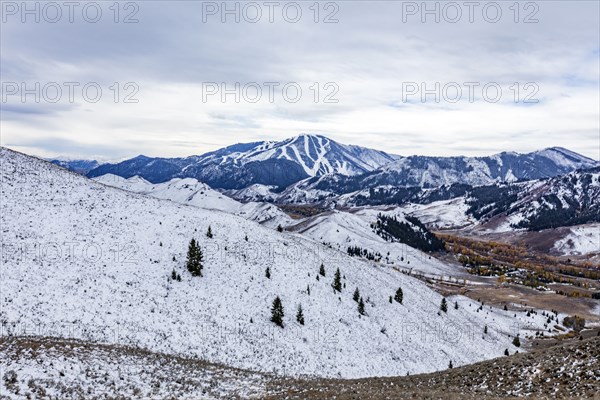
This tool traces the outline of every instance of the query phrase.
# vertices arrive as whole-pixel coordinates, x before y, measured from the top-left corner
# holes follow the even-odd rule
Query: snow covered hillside
[[[175,178],[170,181],[159,184],[153,184],[138,176],[127,179],[112,174],[108,174],[93,179],[98,182],[111,186],[134,192],[152,196],[161,199],[169,200],[183,204],[190,205],[210,210],[217,210],[245,217],[247,219],[258,222],[273,228],[279,225],[284,226],[290,225],[293,221],[290,217],[277,207],[271,204],[258,202],[240,203],[200,182],[192,178]]]
[[[284,374],[353,377],[401,375],[445,369],[450,361],[456,366],[502,355],[507,348],[512,354],[516,349],[510,336],[519,333],[523,339],[531,328],[550,329],[541,313],[492,309],[461,296],[448,298],[448,312],[439,311],[442,297],[422,282],[384,265],[376,266],[296,234],[276,231],[231,214],[184,205],[117,189],[86,179],[47,162],[2,148],[2,203],[0,207],[3,256],[0,285],[0,317],[2,333],[69,337],[137,346],[166,353],[182,354],[232,366]],[[196,237],[204,253],[203,277],[192,277],[184,266],[189,239]],[[282,329],[270,322],[272,302],[279,295],[285,311]],[[357,287],[364,302],[364,315],[360,314],[352,293]],[[335,292],[332,284],[337,267],[340,271],[341,292]],[[403,303],[388,301],[400,286],[403,290]],[[301,304],[306,324],[296,324],[296,309]],[[318,275],[320,263],[324,264],[325,276]],[[205,235],[210,225],[214,237]],[[172,280],[173,271],[182,278]]]
[[[567,255],[576,255],[595,254],[600,255],[600,224],[589,224],[570,228],[570,233],[555,243],[554,248],[561,253]]]
[[[406,222],[402,209],[371,209],[365,208],[351,211],[353,212],[334,211],[316,216],[303,221],[289,229],[302,234],[342,252],[347,252],[348,247],[358,247],[375,256],[375,260],[370,260],[372,264],[383,264],[390,268],[395,268],[406,271],[410,270],[421,273],[440,276],[461,273],[455,266],[446,264],[423,252],[399,242],[389,242],[377,234],[371,226],[377,222],[377,214],[381,213],[388,216],[395,216],[399,221]]]

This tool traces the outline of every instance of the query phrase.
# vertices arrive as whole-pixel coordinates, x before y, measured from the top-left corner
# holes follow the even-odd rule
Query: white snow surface
[[[554,249],[565,255],[582,255],[596,253],[600,253],[600,224],[591,224],[571,228],[570,233],[555,243]]]
[[[430,275],[440,276],[446,276],[457,273],[456,267],[442,262],[426,253],[398,242],[388,242],[372,230],[371,224],[376,222],[378,213],[394,216],[400,221],[406,222],[404,218],[404,212],[399,208],[386,211],[382,208],[362,208],[347,212],[336,210],[326,214],[321,214],[300,223],[291,229],[342,252],[347,252],[348,247],[357,246],[372,253],[380,253],[382,257],[381,262],[367,261],[373,265],[378,264],[390,268],[397,268],[401,270],[418,272]]]
[[[198,207],[210,210],[217,210],[241,216],[254,221],[273,227],[290,225],[293,221],[287,214],[272,204],[259,202],[241,203],[213,189],[209,186],[192,178],[175,178],[165,183],[153,184],[138,176],[127,179],[111,174],[107,174],[93,179],[104,184],[130,191],[147,195],[161,199],[169,200],[179,203]]]
[[[438,312],[442,297],[420,281],[383,266],[375,266],[296,234],[280,233],[232,214],[184,205],[113,188],[85,178],[38,159],[1,148],[2,198],[0,213],[3,246],[0,291],[2,333],[64,336],[144,347],[151,350],[195,357],[232,366],[289,375],[356,377],[400,375],[445,369],[451,359],[455,366],[503,355],[505,347],[514,350],[509,335],[517,334],[517,325],[523,338],[525,325],[542,328],[546,319],[541,314],[530,317],[487,307],[477,313],[478,303],[462,296],[450,297],[448,313]],[[192,277],[183,266],[190,238],[198,239],[205,256],[203,277]],[[270,310],[274,297],[280,296],[285,309],[283,330],[270,322]],[[366,316],[360,316],[351,294],[357,286],[366,302]],[[331,285],[335,269],[340,268],[344,289],[335,294]],[[404,290],[404,304],[387,302],[399,286]],[[306,325],[297,325],[294,317],[298,304],[302,304]],[[315,280],[321,261],[325,264],[327,276]],[[181,283],[170,279],[172,269],[182,275]],[[215,236],[211,240],[204,235],[209,224]],[[271,280],[265,277],[265,267],[271,268]],[[487,323],[490,334],[482,334]]]
[[[427,204],[408,204],[401,207],[402,212],[417,218],[429,227],[437,229],[453,229],[466,227],[477,223],[476,219],[467,214],[468,206],[465,201],[465,197],[461,197],[453,199],[438,201]]]

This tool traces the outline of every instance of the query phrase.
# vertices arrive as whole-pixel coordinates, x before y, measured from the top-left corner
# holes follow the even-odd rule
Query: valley
[[[595,225],[564,226],[550,239],[547,232],[509,226],[497,230],[491,222],[521,209],[518,201],[540,182],[516,183],[509,191],[520,190],[510,203],[495,195],[493,203],[481,203],[494,186],[468,188],[455,193],[454,189],[424,189],[413,197],[417,202],[355,206],[346,193],[313,203],[240,201],[193,178],[176,178],[155,184],[140,176],[125,177],[109,174],[90,179],[42,160],[2,148],[2,228],[3,240],[0,321],[4,339],[1,349],[14,360],[16,375],[31,374],[34,383],[17,390],[67,390],[30,365],[24,370],[20,347],[34,346],[36,357],[53,357],[71,347],[70,363],[87,363],[90,357],[101,359],[99,370],[73,385],[77,393],[99,387],[98,379],[105,379],[116,354],[123,348],[134,363],[154,363],[155,353],[172,360],[173,370],[146,372],[143,385],[133,379],[132,370],[119,370],[122,382],[113,389],[135,397],[141,393],[236,398],[310,394],[311,399],[335,389],[334,378],[351,390],[369,390],[369,398],[387,397],[378,380],[388,377],[409,392],[431,373],[453,376],[448,364],[468,375],[473,363],[522,357],[520,353],[578,337],[582,328],[567,321],[576,314],[587,328],[599,326],[597,253],[586,251],[589,242],[575,243],[573,235],[586,236]],[[185,269],[193,238],[201,252],[199,270]],[[172,378],[194,365],[203,372],[191,379]],[[13,391],[18,386],[11,376],[3,388]],[[367,387],[347,379],[367,379]],[[580,204],[594,208],[595,197]],[[460,195],[440,200],[439,193]],[[594,174],[588,185],[600,185]],[[455,393],[472,394],[463,386]],[[151,382],[170,381],[166,387]],[[546,236],[544,247],[536,238]]]

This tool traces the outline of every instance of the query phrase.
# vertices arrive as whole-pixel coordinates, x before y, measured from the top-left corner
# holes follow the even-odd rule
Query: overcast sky
[[[140,154],[169,157],[199,154],[234,143],[282,139],[304,133],[322,134],[343,143],[361,145],[403,155],[485,155],[508,150],[523,152],[560,145],[598,160],[600,149],[600,34],[598,1],[552,1],[522,2],[516,8],[513,1],[481,2],[472,9],[461,1],[444,8],[445,3],[428,2],[428,10],[439,9],[439,23],[435,14],[422,14],[422,2],[368,1],[305,2],[245,3],[227,2],[227,7],[240,13],[222,15],[223,2],[161,1],[121,2],[117,10],[112,1],[79,4],[71,10],[58,1],[59,8],[34,2],[28,3],[29,10],[39,9],[39,15],[25,13],[20,2],[2,2],[1,71],[2,78],[1,143],[14,149],[46,157],[62,156],[115,160]],[[436,81],[439,85],[439,102],[435,100]],[[422,99],[422,86],[431,92]],[[223,100],[220,89],[230,90]],[[39,82],[39,103],[34,96]],[[73,89],[73,98],[69,99],[69,84]],[[87,99],[81,91],[87,84]]]

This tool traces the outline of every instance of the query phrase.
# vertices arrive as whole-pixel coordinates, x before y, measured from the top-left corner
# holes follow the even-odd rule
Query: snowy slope
[[[554,248],[561,253],[567,255],[600,254],[600,224],[591,224],[571,228],[569,234],[555,243]]]
[[[135,176],[127,179],[110,174],[99,177],[93,179],[104,184],[139,193],[150,195],[157,198],[171,200],[179,203],[191,205],[208,209],[214,209],[234,213],[240,209],[242,204],[214,190],[207,185],[192,178],[176,178],[170,181],[159,184],[153,184],[138,176]]]
[[[463,196],[455,199],[438,201],[427,204],[408,204],[400,208],[404,213],[417,218],[423,223],[429,227],[436,229],[453,229],[466,227],[477,223],[476,219],[467,214],[468,207]]]
[[[334,211],[316,216],[289,228],[313,239],[318,242],[327,244],[342,252],[346,252],[348,247],[357,246],[372,253],[378,253],[382,255],[381,263],[391,268],[395,267],[404,270],[411,270],[422,273],[440,276],[460,273],[455,266],[448,265],[432,257],[425,253],[398,242],[388,242],[372,230],[371,224],[376,222],[378,213],[397,217],[399,221],[406,222],[403,212],[399,209],[388,210],[363,208],[352,212]],[[370,264],[376,264],[373,260]]]
[[[455,366],[501,355],[506,347],[514,351],[509,334],[516,334],[515,322],[524,337],[525,323],[543,327],[545,317],[502,311],[488,308],[476,313],[477,304],[463,296],[449,299],[450,306],[457,300],[461,308],[437,315],[442,297],[421,282],[387,267],[375,267],[298,235],[278,232],[232,214],[189,206],[121,190],[92,181],[45,162],[2,148],[2,202],[0,211],[3,251],[0,318],[3,333],[65,336],[110,343],[130,344],[162,352],[181,354],[238,367],[281,373],[352,377],[394,375],[445,369],[451,359]],[[196,236],[205,252],[204,277],[191,277],[184,268],[187,243]],[[271,302],[280,295],[285,309],[284,330],[269,323]],[[366,302],[366,316],[359,316],[351,291],[358,286]],[[345,287],[341,294],[334,293],[330,284],[336,267],[340,267]],[[400,286],[404,291],[404,304],[390,304],[387,299]],[[298,304],[302,304],[307,325],[297,325],[293,318]],[[327,277],[315,280],[320,262],[326,265]],[[181,274],[181,283],[170,279],[172,269]],[[204,236],[209,224],[215,236],[211,240]],[[271,280],[265,277],[265,267],[271,268]],[[24,171],[19,168],[24,163],[35,166]],[[486,323],[491,333],[482,334]]]
[[[290,217],[277,207],[267,203],[251,202],[244,204],[234,200],[227,196],[192,178],[175,178],[165,183],[153,184],[137,176],[126,179],[112,174],[108,174],[92,179],[103,184],[138,193],[187,205],[191,205],[209,210],[218,210],[245,217],[247,219],[261,223],[271,227],[284,226],[290,225],[293,221]]]

